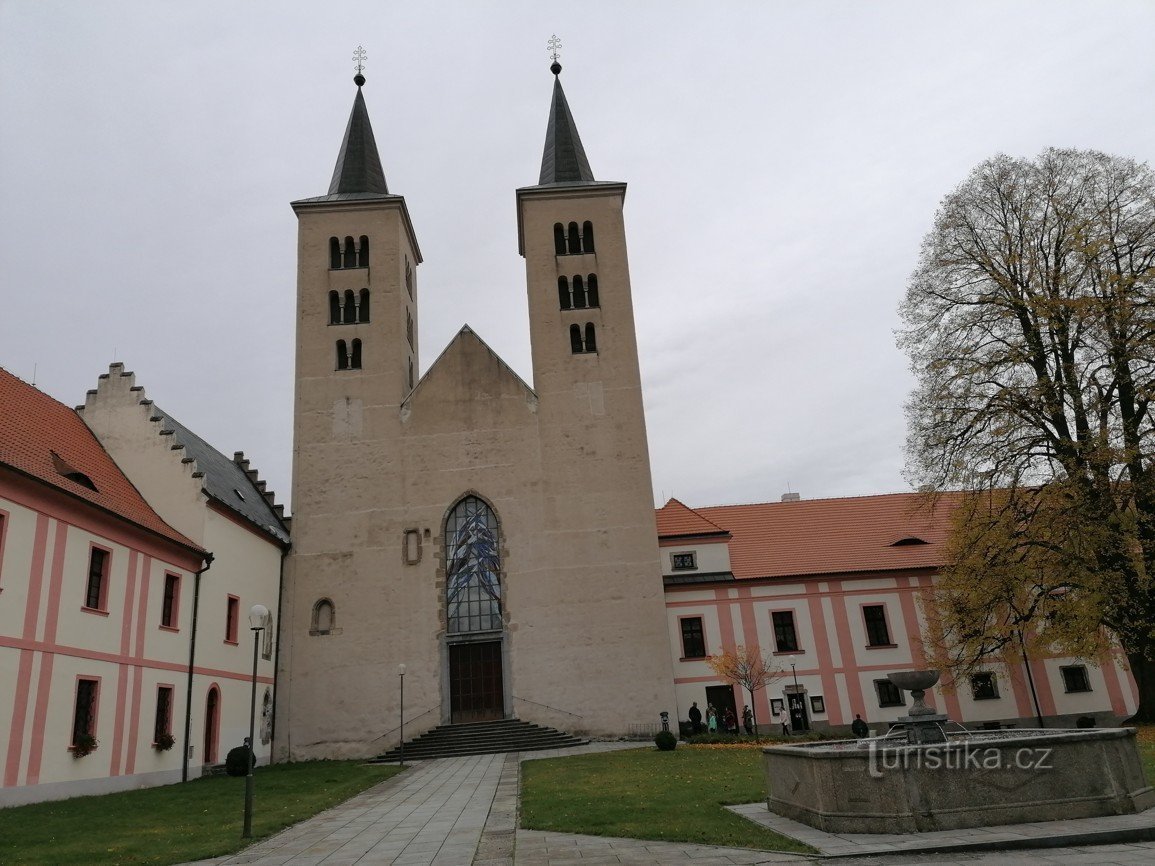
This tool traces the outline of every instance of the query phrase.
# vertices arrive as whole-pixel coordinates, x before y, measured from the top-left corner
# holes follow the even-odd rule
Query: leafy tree
[[[1049,149],[1033,160],[998,156],[983,163],[944,201],[926,238],[901,311],[905,323],[899,342],[909,353],[918,384],[909,402],[908,474],[921,487],[964,490],[947,566],[938,593],[938,632],[959,642],[955,662],[998,656],[1021,633],[1071,654],[1088,655],[1103,644],[1105,633],[1121,643],[1140,691],[1139,719],[1155,720],[1155,477],[1151,400],[1155,393],[1155,177],[1145,164],[1092,151]]]
[[[719,678],[733,686],[739,686],[747,690],[750,696],[749,705],[751,709],[755,731],[757,730],[757,722],[754,692],[763,688],[769,683],[785,675],[784,671],[779,668],[756,648],[739,645],[734,650],[724,650],[721,654],[711,656],[706,660],[709,666]]]

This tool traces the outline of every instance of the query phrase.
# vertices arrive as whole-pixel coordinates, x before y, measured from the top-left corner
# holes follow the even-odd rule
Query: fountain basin
[[[910,745],[898,740],[841,741],[765,747],[762,752],[768,795],[769,810],[832,833],[904,833],[1133,813],[1155,806],[1155,790],[1146,784],[1135,742],[1135,730],[1126,728],[986,732],[950,735],[943,744]]]

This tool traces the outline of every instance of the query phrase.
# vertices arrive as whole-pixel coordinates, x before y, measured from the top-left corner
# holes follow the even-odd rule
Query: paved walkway
[[[1155,838],[1155,809],[1143,815],[1073,821],[904,837],[834,836],[774,816],[758,804],[733,808],[741,815],[804,840],[824,853],[816,857],[729,848],[521,830],[516,828],[520,761],[638,746],[633,743],[604,743],[570,749],[534,753],[464,757],[415,763],[409,770],[339,805],[232,856],[201,862],[195,866],[283,866],[377,866],[382,863],[409,866],[590,866],[597,864],[773,864],[829,862],[869,866],[948,866],[952,864],[1034,864],[1038,866],[1151,866],[1155,861],[1155,841],[1087,846],[1088,840],[1113,841],[1106,833],[1151,828]],[[1033,840],[1052,846],[1042,850],[980,852],[965,849],[977,840],[991,842]]]

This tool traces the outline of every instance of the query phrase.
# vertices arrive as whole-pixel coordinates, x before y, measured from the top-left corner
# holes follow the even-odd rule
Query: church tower
[[[299,759],[372,756],[398,744],[399,672],[405,670],[405,731],[411,736],[436,726],[515,719],[592,735],[618,736],[675,708],[622,213],[625,185],[594,180],[554,64],[554,90],[539,184],[517,190],[520,249],[526,260],[534,387],[523,382],[467,324],[416,381],[416,288],[411,277],[421,258],[403,199],[388,192],[357,76],[358,91],[328,194],[292,203],[300,221],[292,549],[286,566],[277,731],[278,754]]]

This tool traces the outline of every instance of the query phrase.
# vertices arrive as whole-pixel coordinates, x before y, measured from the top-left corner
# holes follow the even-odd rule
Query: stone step
[[[418,760],[476,754],[494,754],[517,751],[535,751],[581,745],[590,741],[554,729],[514,719],[439,726],[404,744],[405,759]],[[372,760],[379,762],[394,762],[402,756],[400,750],[395,748]]]

